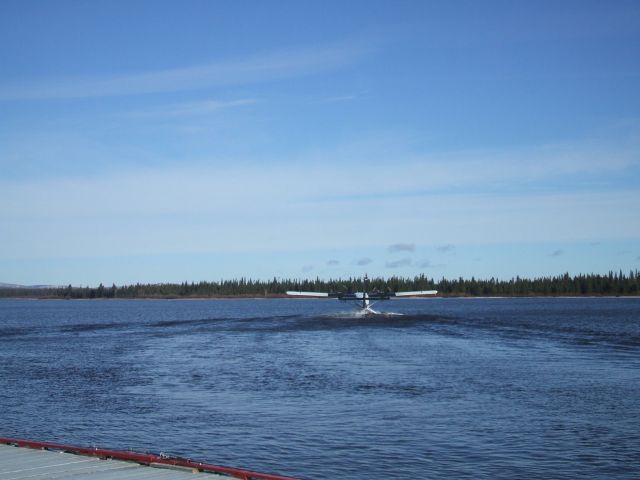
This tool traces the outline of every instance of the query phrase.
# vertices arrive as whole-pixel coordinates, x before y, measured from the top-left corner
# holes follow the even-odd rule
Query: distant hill
[[[60,286],[54,285],[23,285],[7,283],[0,282],[0,289],[43,289],[60,288]]]

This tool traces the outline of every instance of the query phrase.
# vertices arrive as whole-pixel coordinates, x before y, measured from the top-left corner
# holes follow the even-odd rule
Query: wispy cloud
[[[72,98],[114,96],[182,91],[261,82],[308,75],[333,70],[359,61],[371,50],[358,43],[344,42],[315,47],[283,50],[235,59],[184,67],[140,73],[115,75],[99,77],[78,77],[54,78],[28,83],[11,84],[7,83],[0,84],[0,100],[13,100],[59,98]]]
[[[415,244],[411,243],[398,243],[391,245],[388,247],[388,251],[392,253],[399,252],[414,252],[416,247],[415,248]]]
[[[329,260],[325,263],[329,266],[336,266],[340,264],[341,263],[337,260],[334,259],[330,260]]]
[[[590,241],[606,232],[613,238],[639,238],[640,226],[634,215],[640,208],[640,197],[635,189],[612,192],[565,192],[550,194],[435,194],[418,197],[374,198],[328,202],[304,203],[299,200],[313,193],[333,193],[343,188],[332,172],[323,166],[295,165],[244,165],[238,161],[208,166],[171,166],[160,169],[121,169],[106,175],[64,178],[11,180],[5,177],[0,180],[0,223],[12,226],[8,235],[0,236],[2,251],[27,258],[38,256],[62,256],[71,251],[78,255],[95,255],[96,251],[122,254],[218,251],[256,252],[271,249],[358,248],[383,244],[385,249],[399,238],[441,246],[465,239],[465,243]],[[375,254],[368,250],[354,255],[352,265],[370,265]],[[356,178],[360,170],[358,165],[348,165],[348,176]],[[385,223],[361,216],[362,211],[374,212]],[[42,241],[42,229],[47,230],[52,241]],[[429,211],[428,215],[416,216],[415,211]],[[100,215],[96,216],[95,204],[100,204]],[[556,243],[546,254],[557,248],[565,248]],[[301,260],[296,270],[310,261]]]
[[[336,96],[330,97],[325,98],[319,102],[317,103],[333,103],[349,101],[355,100],[357,97],[357,95],[340,95]]]
[[[127,116],[138,118],[165,117],[176,117],[206,115],[224,109],[255,104],[257,100],[251,99],[243,99],[228,101],[221,101],[209,99],[196,102],[176,103],[145,109],[128,112]]]
[[[312,265],[307,265],[303,266],[302,269],[301,269],[303,273],[307,273],[313,270],[314,268],[314,266]]]
[[[386,262],[385,265],[386,268],[394,268],[407,267],[412,265],[412,260],[409,258],[404,258],[399,260]]]
[[[446,266],[445,264],[439,263],[438,264],[434,263],[429,260],[425,259],[426,260],[418,261],[416,265],[420,268],[440,268]]]
[[[455,248],[456,247],[452,244],[447,244],[445,245],[437,246],[436,249],[438,252],[443,253],[447,253],[453,251]]]
[[[393,261],[389,261],[385,263],[385,267],[388,268],[416,267],[421,269],[432,268],[440,268],[446,265],[441,263],[438,264],[434,263],[427,259],[416,261],[409,258],[403,258],[398,260]]]
[[[379,139],[373,138],[368,142],[364,141],[308,156],[306,162],[322,164],[326,168],[327,158],[334,158],[341,169],[345,165],[344,159],[348,157],[350,168],[367,168],[370,182],[356,184],[344,175],[334,179],[334,187],[331,192],[320,197],[318,201],[367,199],[371,197],[411,197],[426,196],[441,192],[453,192],[472,191],[517,193],[523,190],[546,191],[557,189],[585,190],[576,180],[592,181],[597,178],[608,178],[640,167],[640,158],[637,153],[640,146],[640,140],[632,140],[615,143],[585,140],[581,142],[552,144],[522,148],[506,148],[490,150],[474,149],[416,156],[406,151],[406,139]],[[388,169],[388,162],[391,155],[400,159],[393,164],[402,168]],[[404,149],[404,154],[393,153]]]
[[[343,102],[347,102],[355,100],[360,99],[366,98],[370,94],[370,90],[364,90],[354,93],[329,96],[324,97],[314,103],[325,104]]]
[[[560,256],[564,254],[564,251],[561,249],[560,249],[553,251],[549,256],[556,257]]]

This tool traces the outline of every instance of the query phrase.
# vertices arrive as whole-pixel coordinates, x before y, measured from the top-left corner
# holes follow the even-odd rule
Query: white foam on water
[[[403,313],[395,312],[383,312],[375,311],[375,312],[360,310],[347,310],[349,311],[344,311],[328,313],[322,315],[323,317],[340,318],[360,318],[375,317],[398,316],[403,316]]]

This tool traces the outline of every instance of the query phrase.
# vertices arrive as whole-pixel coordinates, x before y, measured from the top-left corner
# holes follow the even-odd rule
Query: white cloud
[[[221,101],[210,99],[194,102],[174,103],[157,107],[140,110],[136,110],[128,113],[127,116],[140,118],[157,117],[180,117],[185,116],[206,115],[224,109],[235,107],[251,105],[257,102],[253,99],[242,99],[227,101]]]
[[[505,174],[508,164],[468,153],[450,161],[397,160],[392,168],[381,169],[355,158],[341,164],[339,176],[325,163],[304,159],[274,164],[216,159],[215,165],[186,166],[116,171],[104,176],[31,180],[0,180],[0,222],[3,234],[0,238],[0,250],[7,256],[28,258],[71,255],[222,252],[228,251],[249,252],[298,249],[341,248],[397,245],[397,238],[403,238],[406,252],[411,245],[431,245],[444,251],[454,244],[486,242],[603,240],[640,237],[640,227],[635,212],[640,211],[640,194],[636,189],[594,192],[559,191],[548,193],[493,189],[490,193],[470,193],[470,186],[509,179],[510,186],[522,182],[528,171],[513,167]],[[582,163],[571,160],[561,171],[608,172],[634,161],[633,156],[600,147],[601,156]],[[558,169],[557,152],[550,158],[525,155],[524,163],[534,162],[541,179],[554,178]],[[459,162],[477,162],[475,172],[461,171]],[[361,182],[363,168],[370,166],[368,182]],[[498,157],[517,158],[517,152],[503,152]]]
[[[332,70],[361,60],[370,50],[356,43],[343,43],[306,48],[285,50],[261,54],[238,59],[224,60],[206,64],[140,73],[115,75],[100,77],[81,77],[55,78],[29,83],[22,82],[18,84],[0,84],[0,100],[11,100],[113,96],[182,91],[261,82],[306,75]]]
[[[254,251],[325,248],[340,248],[391,244],[399,236],[420,245],[445,245],[453,241],[459,244],[477,242],[579,240],[640,237],[640,228],[634,212],[640,211],[640,196],[637,191],[511,195],[439,194],[408,197],[352,199],[329,202],[305,203],[298,200],[317,188],[332,193],[332,176],[319,171],[264,166],[260,168],[192,169],[123,172],[100,178],[4,182],[0,183],[0,222],[3,226],[0,250],[16,257],[218,251]],[[361,214],[375,211],[375,221]],[[372,260],[360,258],[360,266]]]
[[[344,174],[333,176],[331,189],[317,190],[317,201],[353,199],[386,196],[416,196],[448,190],[466,191],[472,190],[512,191],[523,185],[527,186],[557,178],[576,178],[580,175],[608,175],[623,172],[627,169],[640,166],[640,146],[635,142],[618,144],[590,141],[547,145],[525,148],[510,148],[490,150],[469,150],[417,156],[405,153],[401,155],[393,152],[406,150],[403,139],[389,138],[355,143],[301,157],[307,165],[322,165],[325,169],[333,163],[327,159],[334,159],[335,165]],[[357,170],[367,172],[367,182],[354,182]],[[315,189],[309,192],[306,198],[314,198]],[[389,164],[389,157],[393,157],[393,165]],[[345,163],[349,167],[344,171]]]

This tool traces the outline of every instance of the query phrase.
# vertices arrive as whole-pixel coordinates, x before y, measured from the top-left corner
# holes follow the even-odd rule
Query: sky
[[[0,282],[20,284],[81,285],[177,282],[239,278],[332,278],[364,275],[504,278],[640,269],[640,3],[636,1],[272,1],[5,1],[0,2]]]

